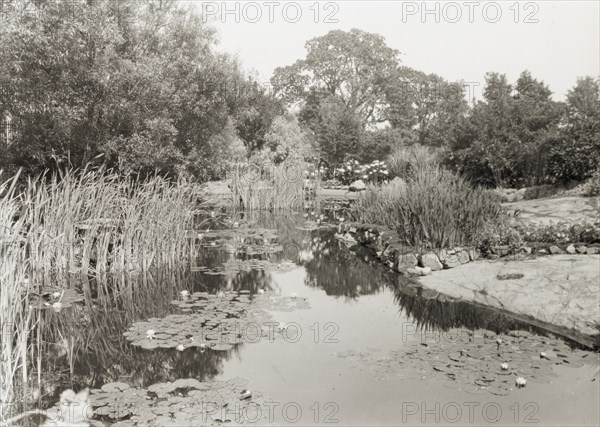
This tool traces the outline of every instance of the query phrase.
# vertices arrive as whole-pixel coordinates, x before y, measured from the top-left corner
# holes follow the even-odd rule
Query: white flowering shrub
[[[339,180],[343,185],[348,185],[357,180],[361,180],[366,183],[382,183],[388,181],[389,172],[386,164],[382,161],[376,160],[369,164],[361,164],[356,160],[350,160],[339,166],[334,169],[332,174],[334,179]]]

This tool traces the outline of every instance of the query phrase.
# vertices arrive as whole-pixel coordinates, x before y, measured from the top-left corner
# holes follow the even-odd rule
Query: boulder
[[[439,259],[439,257],[434,253],[426,253],[419,256],[419,264],[423,267],[428,267],[433,271],[437,271],[443,269],[443,265]]]
[[[366,186],[364,182],[361,180],[356,180],[358,181],[354,181],[349,187],[349,191],[355,192],[362,191],[366,190]]]
[[[428,267],[419,267],[417,266],[413,268],[418,272],[420,276],[426,276],[430,274],[432,270]]]
[[[576,253],[576,249],[574,245],[572,244],[571,244],[566,248],[566,252],[570,254],[574,254]]]
[[[600,248],[596,247],[591,247],[586,249],[586,254],[590,255],[595,254],[599,254],[600,252]]]
[[[415,268],[409,268],[405,271],[410,275],[415,276],[419,276],[421,275],[419,271]]]
[[[468,253],[469,255],[469,259],[470,261],[474,261],[480,259],[480,254],[478,250],[474,249],[469,249]]]
[[[550,245],[549,252],[552,254],[563,254],[565,253],[562,249],[555,245],[551,246]]]
[[[411,253],[412,254],[403,254],[398,256],[398,268],[412,268],[417,266],[418,261],[416,257]]]
[[[576,247],[576,251],[581,254],[585,254],[586,253],[588,248],[586,246],[582,245]]]
[[[469,252],[466,250],[463,249],[459,250],[457,254],[459,261],[461,264],[465,264],[469,262],[470,260]]]
[[[448,254],[446,258],[442,263],[445,269],[453,268],[457,267],[461,265],[460,258],[458,254]]]

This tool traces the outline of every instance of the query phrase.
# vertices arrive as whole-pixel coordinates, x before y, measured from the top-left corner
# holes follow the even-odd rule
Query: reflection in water
[[[280,292],[268,270],[235,271],[214,275],[198,272],[166,275],[156,271],[138,277],[139,284],[132,282],[125,304],[115,308],[114,301],[98,300],[93,308],[74,307],[57,313],[47,310],[44,317],[48,357],[43,362],[42,368],[48,384],[79,388],[84,386],[97,387],[109,381],[123,381],[133,386],[144,387],[157,382],[173,381],[179,378],[195,378],[202,381],[211,380],[222,373],[224,362],[243,353],[243,343],[228,351],[201,351],[191,348],[181,352],[172,349],[144,350],[131,346],[122,335],[134,322],[154,317],[163,317],[179,310],[170,303],[182,289],[215,293],[224,290],[247,290],[254,294],[261,290]],[[380,264],[367,249],[357,248],[355,255],[334,237],[334,230],[322,228],[309,231],[298,227],[306,224],[303,215],[267,215],[263,213],[239,217],[249,226],[276,230],[281,251],[250,255],[228,251],[221,247],[203,249],[196,265],[214,267],[233,259],[249,259],[264,260],[276,264],[289,259],[306,273],[305,285],[322,291],[331,298],[329,303],[332,310],[340,310],[340,305],[366,295],[380,293],[386,288],[393,290],[399,310],[415,322],[415,328],[448,330],[455,327],[484,328],[499,332],[516,329],[527,330],[540,334],[542,330],[498,311],[465,302],[452,300],[429,290],[420,288],[417,281],[391,272]],[[47,392],[55,399],[58,392],[49,385]],[[218,228],[218,224],[211,224],[211,230]]]

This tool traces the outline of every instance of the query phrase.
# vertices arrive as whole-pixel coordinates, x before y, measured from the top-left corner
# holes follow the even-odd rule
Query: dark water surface
[[[219,381],[239,377],[249,380],[249,387],[270,397],[273,402],[271,420],[274,424],[403,425],[480,425],[484,424],[599,425],[600,379],[592,380],[599,368],[596,362],[579,367],[553,366],[553,377],[529,378],[526,388],[511,390],[504,395],[494,395],[483,389],[457,384],[432,369],[430,362],[397,356],[403,352],[430,346],[436,339],[432,331],[449,331],[447,336],[484,329],[496,332],[506,341],[506,332],[513,330],[528,330],[539,340],[545,333],[501,313],[465,303],[441,299],[433,292],[419,288],[415,282],[384,269],[366,253],[353,253],[327,229],[308,230],[303,215],[276,216],[263,214],[255,218],[220,221],[221,227],[228,225],[276,230],[278,251],[271,253],[247,253],[244,242],[233,243],[215,238],[212,231],[201,228],[203,249],[195,267],[216,268],[233,259],[267,260],[271,268],[215,274],[205,271],[175,275],[154,274],[144,278],[145,286],[132,293],[130,305],[118,311],[99,302],[93,315],[82,321],[79,313],[66,311],[49,315],[64,337],[72,336],[77,348],[72,357],[73,376],[69,372],[69,359],[60,346],[56,346],[56,356],[45,360],[46,382],[59,384],[53,396],[65,387],[100,387],[107,382],[120,381],[140,387],[181,378],[193,378],[203,381]],[[144,350],[131,345],[122,335],[134,322],[179,312],[170,302],[184,289],[190,292],[249,291],[251,296],[263,291],[269,295],[296,296],[310,304],[308,309],[271,313],[274,321],[292,325],[300,335],[292,339],[261,340],[239,344],[229,351],[201,351],[197,348]],[[495,343],[474,332],[473,339],[481,336],[482,351],[496,352]],[[441,361],[457,348],[452,339],[441,337],[449,342],[440,353]],[[456,365],[456,373],[461,379],[461,366]],[[590,353],[589,359],[597,359],[597,354]]]

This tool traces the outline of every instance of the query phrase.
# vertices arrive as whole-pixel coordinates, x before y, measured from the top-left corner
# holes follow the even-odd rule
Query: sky
[[[355,28],[384,35],[387,45],[400,51],[402,64],[429,73],[435,73],[452,82],[464,81],[469,99],[473,97],[480,99],[485,73],[493,71],[506,74],[510,82],[514,82],[522,71],[529,70],[535,78],[543,80],[553,92],[554,100],[564,100],[567,92],[576,82],[577,76],[600,76],[600,1],[437,1],[266,1],[194,1],[194,5],[217,30],[219,41],[218,49],[238,56],[247,70],[256,73],[261,81],[268,82],[274,69],[279,66],[289,65],[306,55],[305,42],[335,29],[348,30]]]

